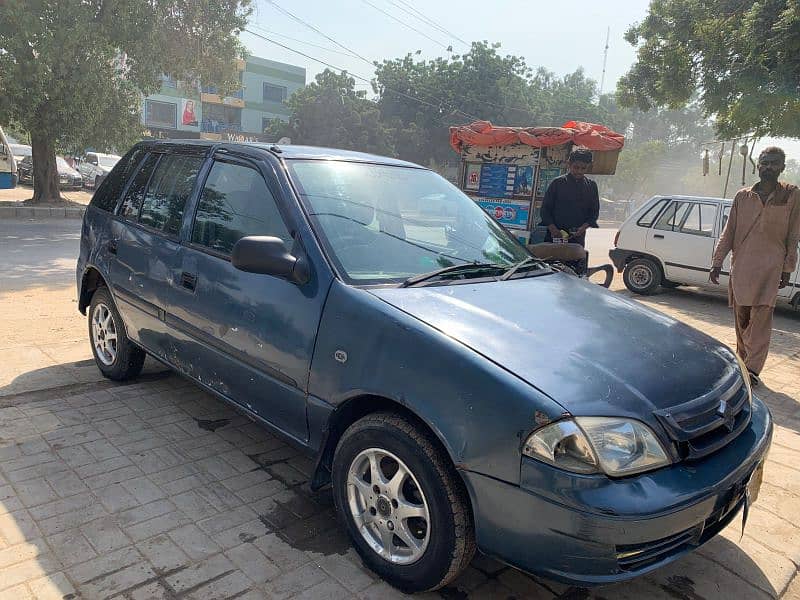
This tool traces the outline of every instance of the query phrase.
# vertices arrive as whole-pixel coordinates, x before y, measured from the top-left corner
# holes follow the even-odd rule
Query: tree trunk
[[[59,177],[56,162],[55,146],[48,136],[35,132],[31,132],[34,195],[32,203],[36,204],[62,201],[59,188]]]

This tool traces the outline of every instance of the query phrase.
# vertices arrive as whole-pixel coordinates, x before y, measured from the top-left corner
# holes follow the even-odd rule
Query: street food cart
[[[590,149],[593,155],[591,174],[614,174],[619,153],[624,143],[624,137],[604,126],[576,121],[567,122],[561,127],[497,127],[486,121],[478,121],[468,125],[450,128],[450,144],[460,154],[459,187],[487,212],[508,229],[524,244],[539,242],[533,234],[539,222],[542,201],[550,181],[566,172],[568,155],[574,146]]]

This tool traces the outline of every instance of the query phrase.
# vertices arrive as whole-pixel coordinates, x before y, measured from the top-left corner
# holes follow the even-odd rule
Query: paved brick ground
[[[0,399],[0,599],[57,598],[197,599],[232,598],[395,598],[401,596],[363,568],[336,523],[329,493],[313,494],[306,487],[310,463],[280,441],[196,387],[176,377],[152,376],[150,380],[126,386],[90,384]],[[739,520],[701,550],[648,577],[626,584],[588,592],[534,578],[479,556],[465,574],[448,589],[422,598],[588,598],[623,599],[800,598],[800,579],[795,579],[800,553],[800,318],[782,310],[777,317],[775,342],[761,390],[779,424],[765,475],[765,483],[741,542]],[[720,298],[678,290],[645,300],[647,304],[676,316],[732,344],[730,313]]]

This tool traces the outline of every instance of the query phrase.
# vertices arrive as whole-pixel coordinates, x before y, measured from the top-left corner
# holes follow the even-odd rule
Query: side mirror
[[[310,275],[307,263],[303,258],[296,257],[289,253],[283,241],[277,237],[261,236],[248,236],[240,239],[233,247],[231,261],[235,268],[247,272],[271,275],[284,278],[294,283],[301,284],[306,283],[309,279]]]

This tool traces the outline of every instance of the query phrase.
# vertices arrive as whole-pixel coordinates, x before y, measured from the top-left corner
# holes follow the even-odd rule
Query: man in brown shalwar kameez
[[[737,351],[744,361],[756,386],[759,382],[758,376],[764,366],[769,348],[774,308],[779,288],[789,285],[789,276],[796,268],[800,235],[800,193],[796,186],[779,182],[778,178],[785,168],[785,153],[780,148],[770,147],[761,152],[758,162],[760,181],[750,188],[744,188],[737,193],[724,231],[713,255],[710,281],[718,285],[724,258],[733,251],[729,284],[729,303],[734,312],[737,341]]]

